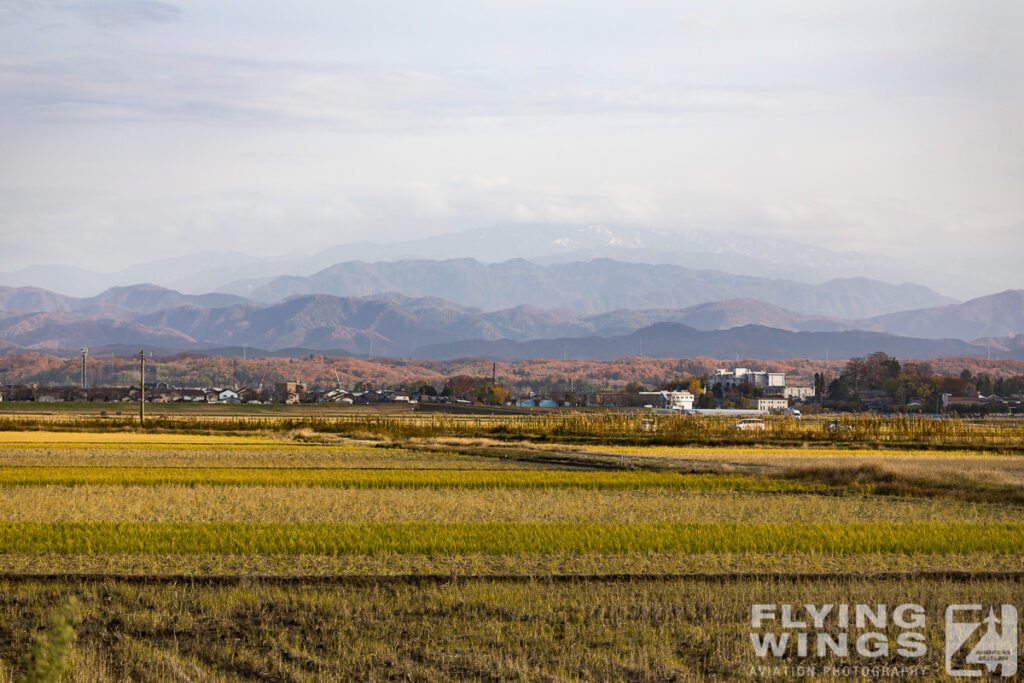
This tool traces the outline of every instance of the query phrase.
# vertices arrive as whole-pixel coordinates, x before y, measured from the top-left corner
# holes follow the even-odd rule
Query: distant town
[[[881,352],[849,360],[837,377],[815,372],[812,383],[793,382],[786,373],[745,367],[723,368],[685,378],[677,377],[649,387],[635,380],[616,390],[575,390],[571,387],[545,391],[515,391],[497,377],[493,363],[491,377],[454,375],[439,383],[421,379],[388,385],[363,380],[344,386],[315,387],[303,381],[262,382],[249,386],[232,385],[188,386],[178,383],[158,381],[116,386],[90,385],[86,378],[77,385],[49,385],[37,382],[0,384],[0,401],[48,403],[83,402],[124,403],[181,404],[293,405],[304,404],[367,405],[402,404],[428,409],[470,407],[522,409],[597,408],[728,415],[759,414],[783,414],[795,417],[819,411],[982,414],[1020,414],[1024,397],[1024,376],[995,376],[963,370],[958,376],[937,374],[925,363],[903,363]]]

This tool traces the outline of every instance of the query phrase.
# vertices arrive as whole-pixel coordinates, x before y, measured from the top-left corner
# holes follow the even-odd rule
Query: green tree
[[[814,373],[814,390],[815,394],[818,398],[822,398],[825,394],[826,388],[826,381],[823,373]]]
[[[850,399],[852,395],[850,384],[845,374],[831,382],[828,386],[827,392],[828,398],[834,401],[845,401]]]
[[[32,649],[25,658],[26,672],[18,679],[19,683],[57,683],[61,678],[67,666],[67,654],[75,637],[75,627],[79,621],[80,604],[77,598],[71,597],[51,619],[47,630],[37,636]]]

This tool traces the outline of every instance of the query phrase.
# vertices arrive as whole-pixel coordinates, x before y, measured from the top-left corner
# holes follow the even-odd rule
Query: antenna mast
[[[87,368],[86,364],[88,352],[88,347],[81,347],[81,357],[82,361],[81,372],[81,385],[83,390],[87,390]]]

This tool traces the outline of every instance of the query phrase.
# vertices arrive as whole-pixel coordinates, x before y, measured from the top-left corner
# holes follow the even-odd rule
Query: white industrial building
[[[754,399],[755,410],[763,411],[784,410],[788,408],[788,399],[784,398],[773,397],[771,398],[758,398]]]
[[[719,369],[709,375],[707,387],[711,388],[717,385],[722,385],[724,389],[745,383],[749,383],[758,388],[767,389],[778,387],[780,392],[786,385],[786,378],[785,373],[776,373],[765,371],[756,371],[745,368],[736,368],[732,370]]]
[[[655,408],[667,409],[677,411],[692,410],[694,401],[694,395],[688,391],[655,391],[653,392],[639,392],[639,396],[648,404]]]
[[[803,401],[814,397],[815,393],[813,386],[786,385],[782,394],[785,398],[799,401]]]

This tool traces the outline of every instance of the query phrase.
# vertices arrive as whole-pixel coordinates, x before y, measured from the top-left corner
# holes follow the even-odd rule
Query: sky
[[[96,270],[113,270],[146,260],[206,250],[235,250],[259,256],[305,253],[355,240],[391,241],[505,223],[602,223],[684,230],[732,231],[794,240],[828,248],[891,255],[919,265],[954,262],[1007,273],[1007,286],[1024,286],[1019,260],[1024,238],[1024,2],[1008,0],[609,2],[510,1],[236,2],[0,0],[0,272],[40,263],[67,263]]]

